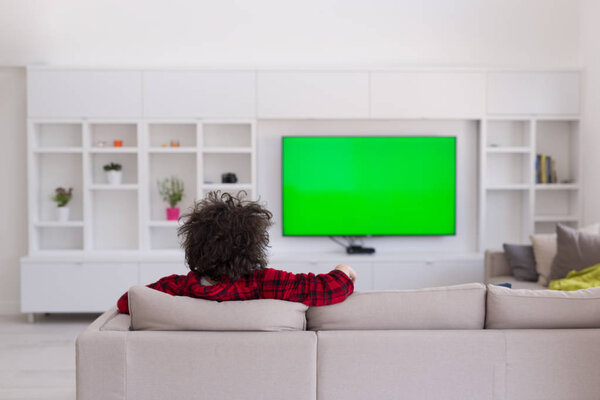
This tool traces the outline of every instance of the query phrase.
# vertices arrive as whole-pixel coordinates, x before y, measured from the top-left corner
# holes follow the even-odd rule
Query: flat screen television
[[[456,173],[456,137],[436,136],[340,136],[334,137],[288,136],[282,138],[282,188],[283,236],[356,236],[401,235],[455,235]]]

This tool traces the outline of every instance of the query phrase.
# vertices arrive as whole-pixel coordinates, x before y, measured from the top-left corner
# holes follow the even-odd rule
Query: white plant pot
[[[106,171],[107,182],[111,185],[120,185],[122,181],[122,171],[121,171],[109,170],[111,171]]]
[[[62,207],[57,207],[56,210],[56,217],[58,222],[65,222],[69,220],[69,215],[70,211],[69,207],[64,206]]]

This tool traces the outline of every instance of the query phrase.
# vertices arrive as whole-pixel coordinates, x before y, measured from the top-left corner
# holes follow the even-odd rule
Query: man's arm
[[[353,281],[356,277],[353,270],[349,267],[345,268],[338,267],[327,274],[322,274],[316,275],[312,273],[306,274],[294,274],[289,272],[272,269],[266,269],[262,285],[261,298],[270,299],[277,299],[298,302],[311,306],[319,306],[335,304],[343,301],[354,291],[354,285]]]
[[[147,287],[167,293],[173,295],[182,295],[184,290],[186,281],[187,275],[171,275],[166,277],[165,277],[154,283],[147,285]],[[128,301],[128,292],[127,292],[121,296],[117,302],[117,307],[120,313],[129,314]]]

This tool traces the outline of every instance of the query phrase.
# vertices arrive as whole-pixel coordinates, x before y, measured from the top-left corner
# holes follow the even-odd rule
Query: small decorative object
[[[57,203],[56,217],[59,222],[66,222],[69,218],[69,208],[67,205],[72,197],[73,188],[66,189],[62,187],[59,187],[55,189],[54,197],[53,195],[51,199]]]
[[[166,148],[168,146],[166,145],[168,144],[165,143],[161,144],[162,149],[163,148]]]
[[[117,185],[121,184],[122,180],[122,168],[121,164],[111,162],[111,163],[104,165],[103,168],[106,174],[107,182],[111,185]]]
[[[106,147],[107,143],[107,142],[102,140],[98,140],[96,143],[96,147]]]
[[[166,209],[166,214],[167,220],[179,220],[179,208],[175,207],[182,199],[184,191],[184,185],[183,181],[173,176],[173,177],[157,181],[159,192],[164,201],[168,203],[170,207]]]
[[[224,172],[221,176],[221,183],[237,183],[238,181],[238,179],[235,173],[229,172],[225,173]]]
[[[114,147],[122,147],[123,145],[123,140],[114,140],[113,143]]]
[[[170,147],[180,147],[180,144],[178,140],[171,140],[170,143]]]

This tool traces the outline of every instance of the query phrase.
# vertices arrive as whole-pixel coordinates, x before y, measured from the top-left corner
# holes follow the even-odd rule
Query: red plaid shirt
[[[165,277],[154,283],[146,286],[172,295],[198,298],[221,301],[261,299],[277,299],[303,303],[309,306],[320,306],[333,304],[341,302],[354,291],[353,281],[342,271],[334,270],[326,274],[296,274],[274,269],[268,268],[254,271],[251,275],[240,278],[234,282],[225,276],[218,284],[207,286],[201,284],[201,277],[192,271],[185,275],[173,275]],[[121,313],[129,313],[127,292],[117,301],[117,307]]]

